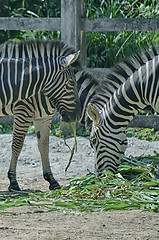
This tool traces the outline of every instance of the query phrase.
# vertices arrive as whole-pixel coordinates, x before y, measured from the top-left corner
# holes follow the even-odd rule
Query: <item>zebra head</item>
[[[46,93],[47,91],[47,96],[49,99],[60,113],[64,121],[69,122],[73,122],[79,119],[81,114],[81,107],[79,98],[78,93],[77,86],[74,69],[71,65],[78,59],[79,55],[79,51],[76,53],[70,54],[67,56],[59,56],[57,59],[57,66],[58,70],[56,75],[55,73],[53,85],[49,83],[45,87],[44,92]],[[52,91],[52,88],[56,89],[54,90],[56,91]]]
[[[94,149],[95,155],[95,170],[97,177],[101,173],[106,171],[110,171],[114,173],[116,172],[127,146],[127,142],[126,135],[124,129],[120,126],[119,125],[116,129],[112,128],[108,117],[104,108],[100,110],[95,106],[93,104],[89,103],[87,109],[87,113],[89,117],[93,122],[90,137],[90,144],[93,149]]]
[[[74,70],[71,65],[78,59],[80,51],[76,52],[78,53],[71,54],[66,57],[63,57],[63,56],[59,58],[59,63],[61,66],[61,74],[58,76],[64,79],[65,79],[65,84],[62,90],[61,91],[60,98],[56,104],[55,102],[55,105],[61,114],[64,121],[68,122],[69,121],[75,121],[79,119],[81,114],[81,107],[79,98],[78,93],[76,80]]]

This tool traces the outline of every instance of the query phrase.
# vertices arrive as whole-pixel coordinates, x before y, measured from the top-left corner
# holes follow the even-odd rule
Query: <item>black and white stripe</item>
[[[91,134],[91,144],[95,150],[95,166],[97,173],[106,170],[116,171],[117,167],[120,163],[120,160],[126,148],[127,143],[125,133],[125,128],[123,124],[127,124],[133,117],[137,113],[138,109],[132,113],[132,107],[128,107],[129,103],[133,104],[136,97],[131,94],[132,98],[129,98],[125,95],[124,101],[121,101],[119,95],[123,95],[124,91],[127,90],[127,84],[125,85],[126,81],[131,83],[132,88],[130,92],[134,89],[134,84],[138,74],[139,79],[145,79],[141,75],[147,62],[159,56],[157,48],[152,47],[150,56],[148,56],[150,52],[146,49],[140,53],[137,53],[115,66],[111,71],[111,72],[102,83],[84,71],[77,71],[76,75],[79,98],[80,98],[82,114],[81,115],[80,121],[86,125],[88,125],[88,117],[86,113],[87,105],[88,107],[88,114],[92,119],[94,121]],[[37,133],[37,137],[45,135],[45,139],[46,147],[49,143],[49,130],[51,123],[51,118],[53,107],[49,108],[47,112],[41,112],[43,104],[47,106],[49,102],[46,102],[47,98],[42,100],[35,100],[35,105],[33,117]],[[59,186],[53,177],[50,167],[45,169],[45,166],[49,166],[48,149],[43,147],[42,142],[42,138],[38,138],[38,143],[43,165],[44,178],[50,182],[50,189],[53,189]],[[15,147],[16,145],[16,139],[18,139],[18,132],[14,131],[15,135]],[[136,95],[139,99],[141,92],[137,91]],[[19,153],[15,150],[16,159],[16,163]],[[23,144],[23,138],[20,142],[21,146],[20,151]],[[130,100],[129,102],[125,103],[125,98]],[[92,118],[92,113],[93,113],[96,119]],[[153,69],[157,68],[153,63]],[[20,112],[16,116],[20,118]],[[39,107],[37,109],[37,102],[39,103]],[[28,105],[26,104],[24,108],[26,109]],[[13,183],[10,188],[14,188]],[[154,95],[151,89],[151,95]],[[114,108],[114,103],[117,106]],[[20,104],[24,105],[22,101]],[[23,128],[22,130],[19,132],[23,132]],[[25,135],[27,131],[23,134]],[[16,166],[14,166],[15,171]],[[21,127],[22,123],[20,123]]]
[[[0,45],[0,115],[2,115],[2,109],[8,105],[10,105],[20,100],[27,99],[41,91],[42,91],[47,98],[51,101],[65,119],[66,120],[71,120],[75,121],[76,117],[80,115],[80,107],[75,78],[74,73],[70,65],[77,60],[79,54],[62,42],[58,41],[24,41],[20,42],[7,42]]]
[[[113,68],[111,72],[108,76],[107,88],[95,96],[95,97],[88,106],[87,112],[89,116],[93,121],[93,125],[90,139],[92,147],[95,149],[95,167],[97,174],[106,171],[116,172],[127,146],[127,141],[125,131],[128,124],[138,112],[140,109],[144,109],[146,106],[150,106],[157,112],[159,112],[159,48],[155,45],[149,50],[145,48],[140,52],[134,54]],[[115,86],[116,90],[114,92],[111,86]]]
[[[24,139],[27,133],[30,124],[33,120],[37,135],[38,145],[41,156],[43,168],[43,173],[44,177],[50,184],[50,189],[52,190],[59,187],[58,182],[54,178],[50,167],[48,154],[49,150],[49,134],[51,125],[52,117],[56,110],[54,106],[45,96],[42,92],[27,99],[17,102],[13,105],[8,105],[3,110],[10,115],[14,114],[14,126],[12,148],[12,156],[9,170],[8,175],[10,182],[9,190],[20,190],[20,189],[16,180],[16,166],[19,155],[23,146]],[[79,121],[84,124],[86,121],[87,116],[86,112],[86,108],[91,99],[95,94],[95,92],[99,86],[99,82],[90,74],[83,70],[79,70],[77,67],[73,67],[76,74],[78,93],[80,101],[81,107],[81,116]]]

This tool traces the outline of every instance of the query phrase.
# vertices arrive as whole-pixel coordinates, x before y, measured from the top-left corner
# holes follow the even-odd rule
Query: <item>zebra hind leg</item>
[[[52,119],[52,116],[49,116],[41,118],[36,119],[35,117],[34,122],[37,136],[38,146],[40,153],[42,162],[43,172],[43,176],[45,180],[49,182],[50,186],[49,187],[50,190],[60,189],[61,188],[59,184],[55,179],[53,176],[50,165],[49,158],[49,136]]]
[[[23,146],[25,135],[26,137],[27,131],[21,135],[20,135],[14,130],[13,136],[12,151],[12,156],[8,173],[8,177],[10,181],[10,185],[9,185],[8,189],[10,192],[17,191],[21,191],[21,190],[16,179],[16,169],[18,158]]]
[[[31,112],[30,115],[26,115],[24,119],[23,111],[19,112],[18,111],[18,106],[17,108],[16,106],[15,111],[17,111],[17,114],[14,114],[14,123],[13,132],[12,151],[12,155],[9,169],[8,173],[8,177],[10,181],[10,184],[8,188],[9,191],[21,191],[21,190],[16,179],[16,170],[18,158],[23,146],[24,140],[27,133],[29,127],[31,123],[33,118]]]
[[[24,136],[19,136],[18,133],[17,134],[14,128],[13,134],[12,151],[12,155],[9,169],[8,173],[8,177],[10,181],[10,185],[9,185],[8,189],[10,192],[17,191],[21,191],[21,190],[16,179],[16,169],[18,158],[22,148],[25,136],[23,135]]]
[[[22,148],[25,136],[26,135],[20,136],[18,134],[14,129],[13,135],[12,150],[12,155],[9,169],[8,173],[8,177],[10,181],[10,184],[8,188],[9,191],[21,191],[21,190],[16,179],[16,169],[18,158]]]

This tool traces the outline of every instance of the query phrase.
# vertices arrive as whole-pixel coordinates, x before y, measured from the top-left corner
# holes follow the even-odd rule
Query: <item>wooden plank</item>
[[[17,18],[5,17],[1,17],[0,20],[0,30],[36,30],[40,31],[44,30],[49,31],[60,31],[61,29],[61,18]]]
[[[95,19],[90,19],[82,18],[79,24],[80,30],[83,31],[89,32],[90,31],[159,31],[159,18],[154,19],[150,18],[144,19],[123,19],[125,18],[117,19],[118,18],[110,19],[105,18]],[[61,18],[17,18],[5,17],[1,17],[0,20],[0,30],[41,30],[60,31],[61,27]],[[74,11],[72,8],[70,15],[70,19],[68,15],[68,14],[69,13],[64,10],[66,8],[63,8],[63,12],[65,13],[65,18],[64,16],[62,22],[66,24],[65,29],[63,26],[63,28],[67,34],[67,30],[73,34],[73,30],[77,31],[77,30],[73,21],[73,15]],[[72,5],[66,4],[64,7],[68,6],[69,10]],[[74,15],[76,15],[74,18],[77,22],[77,16],[75,13]],[[70,23],[73,27],[73,29],[70,28],[69,25]],[[77,5],[78,7],[80,1],[76,0],[77,1]],[[61,0],[67,3],[69,2],[65,0]],[[76,12],[79,14],[80,10]],[[70,1],[74,2],[73,0]],[[79,23],[79,18],[78,21]]]
[[[87,36],[86,32],[82,31],[81,30],[80,39],[80,47],[81,55],[80,53],[81,58],[81,62],[83,66],[86,66],[87,48],[86,50],[87,42]],[[84,18],[86,17],[87,5],[87,1],[85,0],[81,0],[81,17]]]
[[[154,128],[155,130],[159,130],[159,115],[152,115],[148,116],[144,115],[136,115],[133,120],[129,123],[128,127],[132,127],[145,128]]]
[[[121,19],[115,18],[110,19],[108,18],[92,19],[88,19],[84,18],[82,19],[81,20],[82,24],[80,25],[82,26],[81,30],[84,31],[90,32],[91,31],[96,31],[94,32],[101,31],[159,31],[159,18],[154,19],[150,18],[145,19],[141,18],[137,19],[132,19],[119,18]]]
[[[86,71],[90,72],[93,76],[94,76],[100,81],[101,80],[105,80],[106,79],[106,75],[110,72],[110,68],[86,68]]]
[[[79,28],[80,24],[81,8],[81,0],[61,0],[61,40],[70,44],[77,50],[81,49],[80,48],[80,32]]]
[[[136,115],[133,120],[129,123],[127,127],[145,128],[154,128],[155,130],[159,130],[159,115],[151,115],[147,116],[143,115]],[[5,117],[0,117],[0,124],[3,125],[12,125],[13,123],[13,116],[3,116]],[[60,114],[56,113],[53,117],[52,124],[54,124],[59,121],[60,121]]]
[[[13,118],[14,120],[13,116],[2,116],[4,117],[0,116],[0,124],[3,125],[13,125]]]
[[[77,23],[77,18],[78,20],[79,27],[81,31],[87,31],[85,32],[94,31],[159,31],[159,18],[153,19],[148,18],[146,19],[122,19],[124,18],[118,19],[117,18],[111,19],[104,18],[96,19],[90,19],[82,18],[80,22],[79,23],[79,18],[75,13],[76,17],[74,17]],[[39,30],[56,31],[60,31],[61,27],[61,18],[17,18],[5,17],[1,17],[0,20],[0,30]],[[69,13],[64,10],[65,16],[62,21],[67,26],[63,27],[62,27],[65,31],[67,34],[67,30],[73,34],[73,30],[77,31],[77,26],[75,28],[75,25],[73,21],[73,15],[74,12],[72,8],[69,8],[73,6],[72,5],[66,4],[64,7],[68,6],[69,9],[72,9],[70,14],[70,18],[68,18],[68,14]],[[78,7],[80,1],[76,0],[77,1],[77,5]],[[69,27],[70,23],[73,27],[73,29]],[[61,0],[68,4],[68,1]],[[76,12],[79,14],[80,10]],[[74,2],[73,0],[70,1]]]

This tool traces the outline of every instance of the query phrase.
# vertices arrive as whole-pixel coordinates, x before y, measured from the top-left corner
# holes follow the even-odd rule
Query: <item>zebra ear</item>
[[[63,58],[61,64],[63,67],[67,67],[72,64],[78,59],[80,52],[79,50],[78,52],[77,52],[73,54],[68,55],[68,56]]]
[[[96,125],[98,125],[101,121],[101,114],[100,113],[95,106],[94,106],[90,103],[89,102],[87,109],[87,113],[89,117],[94,123]]]

